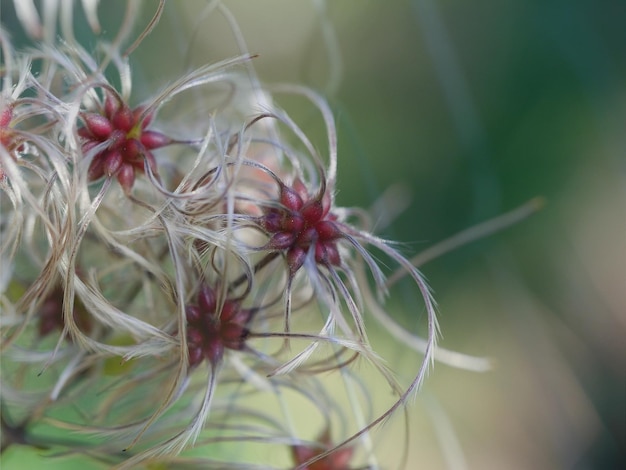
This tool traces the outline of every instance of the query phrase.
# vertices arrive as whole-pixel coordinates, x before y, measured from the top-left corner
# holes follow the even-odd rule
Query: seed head
[[[261,218],[261,225],[270,236],[270,240],[267,245],[267,249],[285,251],[288,266],[292,276],[303,264],[308,250],[313,248],[316,262],[320,264],[338,266],[341,261],[336,241],[343,236],[342,230],[337,222],[337,218],[330,210],[330,198],[327,194],[311,196],[300,179],[296,179],[291,187],[285,185],[281,186],[279,198],[280,206],[268,208]]]
[[[136,172],[144,173],[144,159],[149,166],[152,172],[157,175],[156,161],[151,151],[172,144],[174,140],[159,132],[147,129],[153,118],[153,113],[144,114],[145,108],[140,106],[132,110],[118,95],[106,90],[104,104],[100,112],[86,112],[81,115],[84,126],[78,130],[78,134],[83,140],[82,147],[84,152],[106,142],[105,148],[97,153],[93,158],[88,171],[88,177],[91,182],[105,176],[116,176],[124,191],[129,194],[134,183]]]
[[[226,299],[220,306],[216,291],[204,283],[199,290],[196,304],[187,306],[186,310],[187,328],[187,340],[190,367],[196,366],[206,359],[213,365],[220,362],[226,349],[239,350],[243,349],[248,333],[247,325],[252,316],[252,311],[243,308],[238,300]]]

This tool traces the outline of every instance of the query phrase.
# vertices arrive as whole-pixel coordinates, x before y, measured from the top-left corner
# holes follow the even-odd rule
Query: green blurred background
[[[442,346],[472,354],[493,357],[498,366],[491,372],[479,374],[437,365],[411,415],[418,432],[412,433],[409,468],[532,469],[614,469],[626,467],[626,154],[626,2],[573,0],[470,2],[450,0],[288,2],[278,1],[228,2],[251,51],[259,54],[254,66],[266,82],[293,81],[311,85],[327,95],[336,114],[339,138],[339,204],[369,206],[387,189],[398,184],[411,191],[409,205],[382,234],[407,243],[405,253],[415,253],[467,227],[506,212],[538,195],[546,199],[545,209],[520,224],[444,256],[422,267],[440,304]],[[195,35],[199,61],[238,52],[219,15],[213,15],[208,26]],[[392,343],[387,345],[391,365],[413,373],[417,359]],[[410,293],[397,292],[398,304],[413,305]],[[448,438],[436,439],[450,424],[458,439]],[[193,25],[199,15],[185,13]]]
[[[430,262],[422,268],[439,302],[442,346],[470,354],[493,357],[497,364],[492,372],[474,373],[437,365],[411,411],[416,431],[412,434],[408,469],[626,469],[626,164],[626,2],[615,0],[474,1],[444,0],[380,1],[351,0],[289,2],[285,0],[240,1],[225,2],[235,17],[251,52],[260,54],[254,65],[263,82],[302,82],[326,94],[336,114],[339,140],[338,202],[345,206],[373,204],[385,190],[397,184],[411,192],[407,207],[381,234],[405,243],[404,254],[413,254],[472,225],[501,214],[539,195],[547,201],[542,211],[513,227]],[[219,13],[197,22],[206,1],[167,2],[163,22],[135,53],[142,64],[135,75],[155,83],[154,89],[135,90],[148,96],[167,80],[194,65],[238,54],[237,43]],[[417,358],[391,343],[384,345],[391,365],[409,374],[415,370]],[[103,24],[114,24],[123,1],[102,2]],[[302,125],[320,126],[306,110],[293,109]],[[397,306],[411,305],[411,294],[398,289]],[[157,2],[146,2],[145,21],[149,19]],[[457,437],[436,438],[450,426]]]

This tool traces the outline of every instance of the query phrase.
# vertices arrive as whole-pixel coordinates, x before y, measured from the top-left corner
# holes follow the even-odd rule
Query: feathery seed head
[[[144,173],[144,161],[148,164],[153,174],[158,177],[156,161],[151,151],[172,144],[174,140],[159,132],[147,129],[153,118],[153,113],[146,113],[143,106],[132,109],[123,101],[121,97],[106,89],[104,104],[98,112],[84,112],[80,115],[85,127],[78,128],[78,133],[82,140],[82,148],[84,153],[95,147],[101,149],[94,156],[89,167],[88,174],[89,180],[93,181],[105,176],[116,176],[125,193],[130,194],[135,180],[136,172]]]
[[[308,250],[313,248],[315,261],[320,264],[338,266],[341,260],[337,246],[337,240],[343,236],[342,228],[337,224],[337,218],[330,210],[330,198],[325,192],[320,199],[319,195],[311,196],[300,179],[296,179],[291,187],[283,184],[280,189],[279,202],[279,207],[268,207],[261,219],[261,225],[271,237],[265,249],[285,252],[290,274],[294,275],[302,266]]]
[[[0,166],[0,197],[8,199],[10,223],[1,225],[0,255],[28,288],[17,296],[2,294],[2,347],[13,374],[3,371],[0,398],[18,403],[29,419],[51,418],[53,425],[103,439],[64,446],[69,450],[98,456],[123,468],[166,464],[191,445],[254,442],[278,448],[301,470],[348,470],[358,448],[356,439],[366,442],[370,431],[402,406],[421,384],[434,350],[437,329],[433,302],[419,271],[387,242],[370,233],[361,210],[336,207],[334,200],[337,161],[336,132],[331,110],[321,96],[303,87],[278,87],[279,91],[306,98],[321,114],[328,136],[327,158],[319,154],[305,132],[273,102],[273,92],[263,86],[253,72],[250,54],[199,67],[173,80],[146,105],[131,107],[130,54],[158,22],[166,2],[160,1],[152,21],[128,49],[122,49],[136,15],[136,2],[129,2],[119,34],[109,43],[99,36],[96,1],[82,2],[93,29],[97,54],[92,54],[72,35],[72,0],[45,3],[54,24],[42,24],[33,1],[19,2],[19,16],[37,43],[19,64],[39,63],[44,72],[34,77],[27,66],[10,65],[0,108],[0,148],[10,182]],[[351,402],[349,433],[335,446],[328,431],[331,417],[339,408],[333,390],[318,380],[318,374],[341,370],[338,380],[351,393],[356,386],[359,360],[372,366],[397,398],[377,419]],[[428,340],[410,336],[392,321],[384,306],[385,278],[369,248],[388,257],[413,278],[428,313]],[[368,342],[365,314],[370,312],[398,338],[420,346],[425,359],[413,381],[403,389]],[[299,439],[284,396],[295,393],[311,400],[328,425],[315,444]],[[174,109],[161,124],[164,132],[151,128],[157,109],[183,92],[192,94],[199,107],[217,82],[220,105],[203,107],[194,130],[183,126],[186,110]],[[18,378],[37,374],[50,378],[31,403],[18,400],[29,381]],[[62,330],[70,341],[33,348],[29,339],[50,338],[55,330]],[[255,397],[270,395],[282,412],[254,409]],[[206,468],[247,468],[245,463],[210,461]],[[147,192],[135,190],[138,172],[152,183]],[[105,76],[117,70],[120,86],[114,89]],[[170,137],[170,130],[185,128],[185,141]],[[61,41],[56,41],[57,14],[61,15]],[[110,189],[115,177],[126,197]],[[230,19],[227,8],[210,3],[214,7]],[[163,148],[177,143],[178,155]],[[103,185],[87,185],[102,178]],[[157,166],[154,151],[161,150]]]
[[[247,326],[252,316],[252,310],[243,308],[239,300],[226,299],[219,305],[216,291],[206,284],[202,284],[198,292],[196,304],[186,306],[187,338],[189,361],[191,367],[198,365],[206,358],[213,367],[222,360],[225,349],[242,350],[249,332]]]

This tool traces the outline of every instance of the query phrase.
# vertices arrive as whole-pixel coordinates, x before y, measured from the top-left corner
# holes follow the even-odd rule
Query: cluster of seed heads
[[[98,2],[83,2],[95,34],[83,45],[68,28],[74,18],[72,1],[61,1],[61,28],[40,21],[36,8],[17,7],[31,44],[16,48],[4,22],[0,31],[3,52],[0,139],[2,366],[2,449],[25,443],[93,457],[106,468],[288,468],[334,470],[377,467],[371,434],[417,391],[433,358],[437,325],[430,293],[418,270],[386,241],[373,234],[364,210],[336,205],[337,163],[336,133],[332,110],[319,94],[300,86],[264,87],[253,72],[254,58],[246,53],[175,77],[143,104],[133,104],[132,53],[157,24],[165,7],[161,1],[153,20],[130,48],[128,39],[139,2],[129,2],[119,33],[109,39],[94,27]],[[414,338],[423,360],[410,384],[401,387],[369,342],[370,323],[405,342],[413,335],[402,331],[384,306],[388,288],[379,258],[413,280],[426,320],[427,338]],[[324,153],[277,103],[282,93],[292,94],[319,111],[328,133]],[[357,364],[366,364],[395,397],[380,409],[368,407],[372,401]],[[345,386],[346,403],[321,379],[331,372]],[[250,455],[269,455],[262,465],[239,450],[243,444],[255,449]],[[297,422],[305,405],[317,419]],[[53,426],[55,438],[37,432],[39,425]],[[193,446],[207,448],[201,456],[185,454]],[[287,395],[299,395],[297,410]],[[273,406],[253,408],[271,399]]]

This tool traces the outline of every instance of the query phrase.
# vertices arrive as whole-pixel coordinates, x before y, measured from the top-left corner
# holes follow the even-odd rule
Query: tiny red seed
[[[336,246],[331,242],[329,243],[317,243],[315,247],[315,259],[317,263],[327,265],[340,265],[340,257]]]
[[[83,138],[85,139],[89,139],[89,143],[90,142],[99,143],[92,140],[94,137],[90,130],[86,127],[82,127],[77,130],[77,132],[78,136]]]
[[[198,296],[198,301],[201,308],[207,313],[214,314],[216,306],[216,297],[214,291],[209,287],[205,284],[203,284],[200,289]]]
[[[120,168],[117,177],[118,181],[126,194],[130,194],[135,178],[135,171],[132,165],[128,164],[123,164]]]
[[[240,305],[236,302],[230,300],[226,300],[223,305],[220,314],[220,320],[222,324],[227,323],[225,322],[230,322],[234,315],[239,311]]]
[[[103,140],[107,139],[111,134],[113,132],[114,128],[112,124],[106,117],[99,114],[91,113],[85,113],[82,118],[86,126],[91,133],[96,139]]]
[[[140,140],[143,145],[148,149],[154,149],[163,147],[168,145],[172,143],[172,139],[165,135],[159,132],[153,131],[143,131]]]
[[[91,162],[88,171],[87,176],[89,181],[94,181],[104,176],[104,160],[99,153]]]
[[[231,323],[227,323],[222,325],[221,332],[221,338],[224,344],[228,347],[232,349],[239,349],[242,347],[244,338],[247,334],[247,329],[239,325]]]
[[[270,209],[266,214],[266,215],[262,217],[261,222],[262,225],[268,232],[273,233],[280,231],[282,226],[282,215],[278,211],[274,209]]]
[[[302,209],[301,213],[305,220],[307,224],[312,225],[318,222],[322,218],[324,214],[324,210],[321,202],[316,200],[307,203]]]
[[[105,91],[105,95],[104,108],[106,116],[111,117],[113,116],[115,112],[119,109],[120,105],[120,101],[118,100],[117,96],[109,91]]]
[[[187,306],[185,311],[187,320],[190,323],[196,323],[200,320],[202,315],[200,309],[196,306]]]
[[[224,346],[222,342],[219,338],[213,338],[205,345],[204,350],[206,355],[212,365],[219,363],[222,359],[224,351]]]
[[[189,367],[193,367],[201,363],[203,358],[203,352],[200,346],[195,346],[193,347],[189,347],[188,350],[188,355]]]
[[[103,168],[105,174],[109,176],[114,175],[119,169],[123,161],[122,156],[120,152],[116,150],[113,150],[104,155],[104,160]]]
[[[315,225],[315,228],[319,236],[319,240],[331,240],[341,237],[342,233],[337,227],[335,223],[326,220],[322,220]]]
[[[123,155],[125,160],[130,163],[133,161],[141,160],[142,151],[143,149],[141,143],[136,139],[128,139],[125,143],[122,150]]]
[[[286,186],[281,187],[280,202],[288,209],[292,211],[299,211],[303,205],[303,201],[296,191]]]
[[[203,344],[204,338],[201,332],[198,330],[192,327],[188,327],[187,332],[187,344],[190,346],[199,346]]]
[[[297,213],[293,214],[286,214],[282,221],[282,229],[286,231],[298,233],[304,228],[305,222],[303,217]]]
[[[332,242],[325,244],[326,250],[327,261],[330,265],[337,266],[341,265],[341,258],[336,243]]]
[[[122,106],[113,116],[111,120],[114,127],[121,130],[125,132],[129,132],[135,124],[135,120],[132,111],[126,106]]]
[[[272,249],[282,250],[290,247],[295,243],[296,238],[295,234],[288,232],[280,232],[273,235],[268,243],[268,247]]]
[[[306,258],[306,252],[303,248],[299,247],[294,247],[287,253],[286,258],[287,264],[291,275],[293,276],[302,266]]]
[[[300,233],[297,238],[296,243],[301,246],[307,246],[314,242],[318,237],[318,233],[314,227],[309,227]]]

